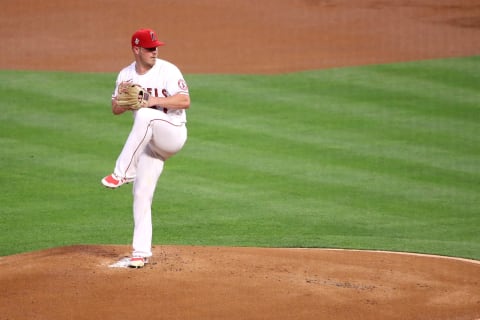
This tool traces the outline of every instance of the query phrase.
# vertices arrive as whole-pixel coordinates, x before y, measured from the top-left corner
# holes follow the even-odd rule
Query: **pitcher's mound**
[[[431,256],[361,251],[310,249],[292,249],[162,246],[155,247],[152,262],[142,269],[109,268],[108,266],[129,253],[128,246],[71,246],[4,257],[0,258],[0,301],[1,319],[252,319],[456,319],[480,319],[480,262]]]

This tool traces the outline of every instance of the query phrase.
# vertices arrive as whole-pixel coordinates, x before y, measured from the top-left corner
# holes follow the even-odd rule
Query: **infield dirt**
[[[0,319],[321,319],[460,319],[471,320],[480,318],[480,262],[420,255],[345,250],[238,248],[155,245],[153,262],[142,269],[112,269],[107,266],[129,253],[129,246],[86,246],[78,245],[15,255],[0,258]],[[480,2],[473,0],[376,0],[300,0],[230,1],[216,0],[194,1],[48,1],[22,1],[3,2],[0,23],[2,46],[0,53],[0,69],[54,70],[92,72],[117,72],[132,59],[129,47],[130,33],[141,27],[153,27],[167,46],[161,48],[160,56],[177,64],[184,73],[278,73],[314,69],[473,55],[480,55]]]

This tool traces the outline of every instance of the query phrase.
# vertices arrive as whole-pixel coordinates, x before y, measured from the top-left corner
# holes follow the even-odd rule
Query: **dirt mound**
[[[158,246],[154,247],[154,260],[143,269],[108,268],[111,264],[129,253],[129,247],[115,246],[70,246],[0,258],[2,290],[0,294],[0,319],[131,319],[141,317],[159,319],[350,319],[391,319],[473,319],[480,316],[480,262],[427,256],[358,251],[307,249],[231,248],[224,247]]]

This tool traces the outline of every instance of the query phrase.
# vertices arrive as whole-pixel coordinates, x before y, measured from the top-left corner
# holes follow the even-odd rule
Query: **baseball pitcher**
[[[181,150],[187,140],[186,111],[190,106],[190,100],[188,87],[180,71],[174,64],[158,58],[158,48],[165,44],[157,39],[156,33],[150,29],[140,29],[134,33],[131,39],[131,48],[135,61],[120,71],[117,78],[111,102],[113,115],[119,115],[132,110],[134,122],[131,131],[121,152],[116,161],[113,173],[103,178],[101,182],[106,187],[114,189],[119,187],[126,183],[133,182],[133,214],[134,218],[133,249],[132,256],[122,260],[111,266],[122,267],[143,267],[152,255],[152,229],[151,206],[157,182],[163,170],[165,161]]]

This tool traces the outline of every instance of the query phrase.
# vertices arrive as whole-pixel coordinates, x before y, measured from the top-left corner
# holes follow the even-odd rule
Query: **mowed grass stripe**
[[[479,97],[474,85],[462,85],[478,78],[478,57],[471,58],[315,71],[271,76],[229,75],[187,75],[193,103],[189,113],[189,140],[184,150],[168,162],[154,201],[155,243],[306,247],[340,247],[424,252],[480,258],[478,203],[479,154],[476,118],[479,114],[474,102]],[[131,117],[114,117],[110,115],[109,100],[115,75],[105,74],[23,73],[1,72],[1,97],[16,93],[1,101],[2,109],[11,106],[0,118],[2,127],[0,147],[10,150],[2,154],[1,162],[14,170],[2,174],[1,181],[21,181],[3,199],[7,213],[2,218],[6,225],[24,225],[15,236],[9,229],[0,235],[0,255],[17,250],[10,244],[11,238],[29,237],[29,230],[37,228],[30,238],[32,248],[68,243],[129,243],[131,234],[131,186],[112,192],[99,187],[99,179],[111,170],[131,125]],[[71,223],[81,225],[82,232],[72,233],[57,231],[63,227],[71,231],[80,229]],[[97,94],[86,98],[83,93],[93,87]],[[61,93],[44,92],[52,86],[60,89]],[[47,201],[42,200],[52,190],[56,193]],[[37,87],[35,82],[44,77],[49,78]],[[52,225],[56,231],[42,236]],[[2,80],[17,75],[14,82]]]
[[[391,116],[389,106],[378,102],[376,94],[370,97],[370,105],[377,109],[385,109],[380,115],[366,112],[367,117],[362,117],[364,109],[365,102],[360,106],[354,103],[336,106],[343,109],[343,114],[355,115],[354,120],[347,126],[343,122],[337,135],[333,129],[326,133],[322,128],[324,122],[322,118],[317,118],[318,128],[309,134],[302,132],[298,134],[288,126],[289,118],[284,123],[285,127],[279,129],[281,120],[275,122],[275,117],[267,118],[266,122],[254,123],[250,121],[242,122],[237,120],[227,119],[219,124],[217,121],[207,121],[210,127],[218,127],[219,132],[224,131],[226,127],[235,128],[236,132],[231,135],[243,135],[250,144],[259,144],[257,137],[269,136],[268,140],[273,139],[275,134],[279,135],[278,139],[270,145],[286,147],[277,151],[284,153],[280,159],[290,152],[300,148],[308,142],[306,148],[310,148],[315,152],[310,155],[319,159],[331,159],[337,164],[343,160],[354,165],[359,169],[363,158],[370,166],[364,168],[372,171],[372,166],[389,168],[393,161],[405,169],[400,171],[403,178],[405,172],[417,168],[423,171],[430,171],[428,178],[443,177],[447,174],[451,176],[463,169],[468,173],[478,174],[475,152],[465,155],[463,163],[459,163],[458,151],[440,146],[431,146],[432,142],[425,139],[419,139],[419,135],[415,133],[416,125],[410,125],[402,130],[389,128],[389,125],[398,121],[397,110],[393,110]],[[428,135],[436,143],[444,128],[449,128],[452,123],[446,123],[439,127],[432,128]],[[346,96],[351,92],[339,90],[335,96],[341,97]],[[448,135],[449,140],[455,141],[452,146],[458,146],[458,138]],[[476,182],[475,177],[467,178],[472,183],[466,184],[466,189]],[[410,116],[402,122],[407,123],[416,115]],[[268,148],[269,140],[260,146]],[[393,77],[387,83],[393,83],[397,80]],[[332,137],[339,137],[339,139],[324,141]],[[263,92],[267,95],[271,94],[264,88]],[[387,96],[396,99],[390,92]],[[440,136],[443,144],[447,140]],[[380,128],[376,129],[375,124],[380,124]],[[386,129],[390,129],[394,133],[389,133]],[[416,143],[408,143],[412,139]],[[328,149],[322,147],[328,144]],[[387,166],[383,165],[387,159]],[[276,159],[267,159],[268,162]],[[380,93],[383,88],[378,88]],[[342,122],[347,117],[342,117]],[[264,128],[270,126],[269,130]]]
[[[255,112],[251,117],[258,122],[227,119],[220,124],[216,121],[205,120],[219,132],[234,127],[236,132],[231,135],[240,134],[253,144],[267,145],[285,146],[277,152],[289,153],[308,143],[306,147],[319,153],[304,152],[297,162],[293,159],[286,168],[295,168],[303,173],[300,177],[330,177],[334,185],[354,186],[360,190],[364,188],[385,194],[384,198],[393,197],[389,202],[398,202],[394,209],[416,207],[418,210],[407,209],[407,215],[413,217],[427,210],[446,216],[464,208],[468,209],[463,215],[475,214],[478,168],[478,152],[473,148],[476,142],[470,133],[478,128],[476,124],[470,125],[464,135],[472,140],[472,145],[463,146],[458,143],[458,132],[465,128],[464,118],[451,120],[449,114],[440,116],[443,122],[431,125],[438,115],[430,112],[431,118],[427,118],[422,107],[416,114],[413,103],[405,104],[409,96],[419,103],[432,107],[430,90],[435,89],[436,83],[424,80],[420,83],[413,81],[408,90],[392,90],[393,84],[404,85],[393,72],[390,78],[383,76],[381,83],[390,83],[386,90],[380,86],[375,92],[366,90],[364,84],[357,88],[364,96],[352,94],[352,82],[348,86],[328,85],[322,98],[328,111],[319,117],[313,117],[306,112],[298,111],[286,117],[278,119],[268,106]],[[294,132],[300,124],[318,122],[318,127],[309,127],[307,134]],[[306,154],[319,161],[315,168],[305,166]],[[355,189],[338,189],[338,200],[345,194],[355,194]],[[467,102],[457,101],[462,106],[470,107],[468,102],[474,100],[475,91],[466,96]],[[262,94],[270,96],[278,92],[277,87],[271,91],[262,86]],[[450,112],[450,106],[441,99],[434,103]],[[319,164],[331,163],[323,172],[318,170]],[[252,82],[246,91],[250,92],[257,84]],[[287,176],[293,172],[285,168],[287,182],[291,183]],[[264,159],[270,164],[276,160],[268,157]],[[262,162],[257,154],[252,154],[258,162]],[[342,176],[331,174],[336,171],[341,172]],[[444,91],[446,85],[441,85],[438,89]],[[281,154],[280,160],[285,161],[285,154]],[[394,101],[393,110],[388,101]],[[263,115],[267,121],[258,121]],[[368,193],[360,198],[369,199]],[[368,78],[376,76],[367,72]],[[322,130],[324,123],[329,130]],[[265,143],[257,142],[264,137]],[[410,91],[420,89],[413,95]],[[239,84],[234,84],[235,89],[239,89]],[[322,186],[318,184],[318,190],[322,191]],[[300,118],[299,113],[308,118]],[[242,101],[241,93],[237,100]],[[425,83],[429,89],[424,91]],[[338,119],[331,117],[338,114]],[[443,210],[438,210],[440,203]],[[314,104],[323,106],[322,102]],[[422,200],[416,203],[415,198]],[[458,151],[464,152],[463,157]],[[229,92],[230,97],[235,93]]]

